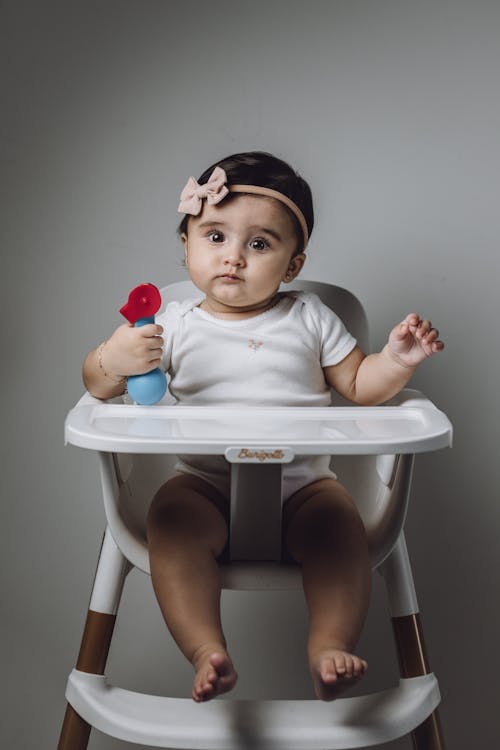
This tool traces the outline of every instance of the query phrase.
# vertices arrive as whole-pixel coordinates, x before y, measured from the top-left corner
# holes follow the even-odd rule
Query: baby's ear
[[[286,281],[291,281],[296,278],[302,269],[306,260],[306,256],[305,253],[299,253],[291,259],[288,269],[286,277]]]
[[[186,265],[188,264],[187,249],[188,236],[184,231],[180,236],[181,240],[183,244],[184,252],[184,261]]]

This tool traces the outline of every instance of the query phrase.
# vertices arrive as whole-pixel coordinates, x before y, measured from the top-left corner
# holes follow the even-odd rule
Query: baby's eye
[[[254,238],[250,243],[250,247],[253,249],[261,252],[266,250],[269,246],[268,242],[265,239],[261,238]]]
[[[219,243],[223,242],[225,238],[224,237],[223,233],[217,230],[211,230],[207,235],[207,236],[211,242],[215,243]]]

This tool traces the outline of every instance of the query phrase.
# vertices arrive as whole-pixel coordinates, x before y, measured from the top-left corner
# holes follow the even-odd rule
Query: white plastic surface
[[[109,528],[107,528],[104,537],[93,587],[89,608],[96,612],[112,615],[116,615],[120,601],[124,583],[131,566],[118,547],[112,536]]]
[[[238,701],[218,699],[205,704],[196,704],[190,699],[174,699],[135,693],[108,685],[104,677],[72,670],[65,695],[78,714],[94,727],[121,740],[156,747],[198,750],[234,750],[239,747],[248,750],[336,750],[371,746],[390,741],[411,731],[433,712],[440,700],[438,684],[434,674],[401,680],[398,687],[374,694],[326,703],[316,700]]]
[[[409,556],[403,530],[399,536],[398,540],[390,554],[384,561],[379,569],[385,581],[388,597],[390,614],[392,618],[412,615],[419,612],[419,608]]]
[[[252,452],[252,448],[272,453],[275,448],[290,450],[294,455],[315,455],[419,453],[447,447],[451,444],[452,428],[448,418],[424,397],[416,398],[411,390],[409,401],[396,406],[362,407],[356,406],[317,408],[302,407],[232,408],[169,406],[160,405],[151,407],[81,400],[68,414],[65,425],[65,440],[71,444],[93,450],[133,453],[198,454],[224,455],[229,448]]]

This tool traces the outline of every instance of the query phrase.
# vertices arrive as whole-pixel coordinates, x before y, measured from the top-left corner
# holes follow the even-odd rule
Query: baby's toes
[[[347,676],[350,666],[350,655],[343,652],[338,652],[335,654],[334,661],[336,670],[338,677],[343,677]]]
[[[336,662],[333,658],[326,658],[321,662],[320,674],[323,681],[327,684],[331,684],[337,680],[338,671],[337,667]]]
[[[203,700],[213,691],[217,676],[215,670],[209,669],[198,674],[195,679],[193,687],[193,697],[198,700]]]
[[[366,670],[367,664],[366,662],[358,657],[354,656],[353,659],[353,676],[356,677],[360,676]]]
[[[361,665],[359,660],[355,659],[353,659],[352,673],[352,677],[356,678],[357,677],[361,674]]]
[[[351,679],[355,672],[354,657],[350,654],[346,654],[345,659],[345,663],[346,667],[344,676],[349,679]]]

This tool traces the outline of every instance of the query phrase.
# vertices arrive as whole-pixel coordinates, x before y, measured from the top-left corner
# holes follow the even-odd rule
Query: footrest
[[[237,746],[249,750],[344,750],[375,745],[393,740],[410,732],[427,718],[440,703],[439,685],[433,674],[400,680],[399,686],[378,693],[326,703],[316,700],[245,700],[217,699],[207,703],[198,704],[189,699],[168,698],[132,692],[109,685],[104,677],[73,670],[69,677],[66,694],[67,700],[85,721],[102,732],[126,741],[156,747],[196,750],[234,750]]]

